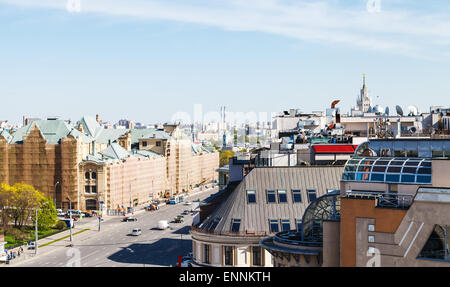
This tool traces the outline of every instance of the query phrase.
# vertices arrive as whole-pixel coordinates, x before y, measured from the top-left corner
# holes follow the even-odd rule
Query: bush
[[[55,226],[56,229],[61,230],[65,229],[67,225],[66,224],[66,223],[62,221],[58,221]]]

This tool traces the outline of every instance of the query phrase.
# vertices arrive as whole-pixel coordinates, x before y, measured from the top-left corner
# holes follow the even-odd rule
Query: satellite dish
[[[408,115],[411,116],[417,116],[419,112],[418,113],[418,108],[415,106],[408,106]]]
[[[402,109],[398,104],[396,107],[397,114],[401,116],[403,116],[403,114],[404,114]]]
[[[384,107],[380,105],[376,105],[373,110],[374,113],[379,114],[383,114],[385,113],[385,109]]]
[[[386,106],[385,113],[385,114],[389,116],[390,111],[388,106],[387,108]]]

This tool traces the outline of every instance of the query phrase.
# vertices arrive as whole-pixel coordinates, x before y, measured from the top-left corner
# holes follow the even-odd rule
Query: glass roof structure
[[[340,190],[334,190],[320,197],[311,203],[306,209],[302,219],[301,229],[295,232],[291,231],[278,233],[273,239],[277,241],[289,244],[313,246],[322,246],[323,238],[323,221],[340,221]]]
[[[381,157],[354,157],[347,162],[342,177],[342,181],[369,182],[387,183],[418,184],[423,185],[432,183],[432,166],[431,159],[427,158],[403,158]]]

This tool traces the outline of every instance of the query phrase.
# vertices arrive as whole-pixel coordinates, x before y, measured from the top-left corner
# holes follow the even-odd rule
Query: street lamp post
[[[70,240],[72,243],[72,221],[73,223],[72,218],[72,214],[71,201],[69,197],[67,198],[69,201],[69,212],[70,220],[69,218],[70,234]]]
[[[35,255],[39,254],[38,253],[38,209],[36,208],[35,214],[36,212],[35,225]]]

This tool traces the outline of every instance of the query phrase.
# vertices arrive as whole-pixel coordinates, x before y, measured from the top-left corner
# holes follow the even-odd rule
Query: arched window
[[[89,172],[86,172],[85,175],[85,179],[90,179],[90,175]]]
[[[92,178],[92,179],[96,179],[97,174],[95,173],[97,172],[92,172],[92,176],[91,174]]]

